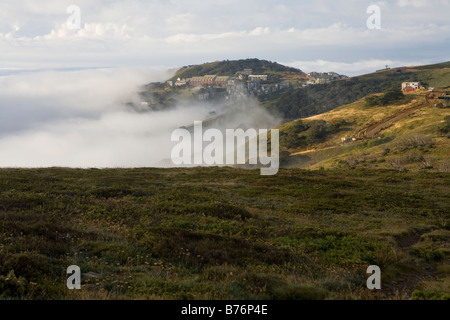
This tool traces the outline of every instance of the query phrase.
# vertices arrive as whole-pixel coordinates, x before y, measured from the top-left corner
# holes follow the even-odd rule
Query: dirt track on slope
[[[386,119],[372,125],[358,133],[357,138],[374,138],[382,130],[390,126],[394,123],[407,117],[419,109],[429,106],[428,100],[427,102],[401,111]]]

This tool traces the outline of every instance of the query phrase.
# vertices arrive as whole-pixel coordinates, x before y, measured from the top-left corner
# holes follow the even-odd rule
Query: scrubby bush
[[[418,148],[422,150],[424,150],[429,147],[433,147],[433,145],[432,138],[429,137],[421,134],[417,134],[415,135],[410,135],[402,137],[394,141],[394,146],[397,150],[402,152],[413,148]]]
[[[302,146],[306,144],[306,138],[307,137],[299,135],[303,132],[309,129],[309,126],[304,123],[300,120],[298,121],[297,121],[291,126],[285,130],[281,132],[280,141],[281,139],[281,145],[286,148],[291,149],[289,148],[294,148]]]
[[[438,165],[438,169],[441,173],[442,172],[450,173],[450,160],[446,159],[448,160],[445,160],[441,163]]]
[[[308,131],[307,138],[307,142],[312,143],[317,142],[321,140],[327,135],[328,131],[327,125],[326,121],[321,120],[313,123]]]
[[[446,134],[446,133],[450,133],[450,116],[447,116],[443,119],[445,120],[444,124],[441,125],[440,130],[442,132]]]
[[[394,158],[390,159],[390,164],[393,169],[400,171],[406,171],[405,163],[406,163],[405,159],[401,157],[392,157]]]
[[[396,88],[392,88],[382,95],[372,96],[366,98],[366,105],[370,107],[375,106],[383,106],[391,104],[400,100],[404,97],[403,93],[400,89]]]
[[[340,119],[342,120],[333,121],[329,123],[323,120],[314,121],[310,121],[306,123],[300,120],[297,121],[292,125],[288,128],[282,131],[281,136],[281,145],[288,149],[297,148],[308,144],[321,142],[326,136],[339,132],[347,123],[344,119]]]
[[[436,291],[438,290],[415,290],[412,295],[411,299],[414,300],[450,300],[450,294],[442,292]]]
[[[322,300],[326,298],[328,294],[326,290],[316,287],[307,286],[299,285],[290,285],[290,286],[278,288],[274,291],[273,295],[275,299],[284,300]]]
[[[385,144],[393,140],[393,138],[392,137],[388,137],[382,138],[381,137],[377,139],[373,139],[365,142],[365,146],[369,148],[371,148],[380,145]]]
[[[439,262],[444,260],[445,258],[445,253],[440,249],[432,249],[425,247],[421,246],[423,247],[417,247],[413,249],[414,254],[423,259],[424,261],[429,262]]]
[[[12,270],[5,276],[0,275],[0,299],[5,298],[23,298],[26,293],[28,289],[28,283],[26,279],[22,277],[16,277],[16,276],[13,270]]]

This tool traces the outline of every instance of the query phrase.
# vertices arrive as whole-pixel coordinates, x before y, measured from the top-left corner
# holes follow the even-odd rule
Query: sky
[[[355,75],[370,72],[382,68],[387,64],[392,66],[421,64],[448,61],[450,43],[450,0],[398,0],[388,1],[334,0],[312,1],[286,0],[282,1],[264,0],[219,0],[215,1],[195,0],[69,0],[46,0],[42,1],[24,0],[0,1],[0,74],[9,74],[18,70],[31,69],[164,66],[176,68],[186,65],[228,59],[257,58],[275,61],[297,67],[305,71],[333,71],[349,75]],[[371,14],[366,11],[371,4],[380,7],[381,28],[372,30],[367,27],[367,21]],[[70,5],[76,5],[80,10],[80,30],[72,30],[67,22],[74,23],[73,16],[66,11]]]
[[[193,103],[162,112],[148,112],[127,106],[128,101],[140,106],[139,92],[145,83],[167,80],[178,67],[218,60],[256,58],[279,62],[306,71],[332,71],[351,76],[367,73],[389,66],[419,65],[449,60],[450,0],[402,0],[373,2],[357,0],[337,1],[207,0],[107,0],[42,0],[0,0],[0,167],[130,167],[167,166],[172,147],[171,134],[176,128],[206,119],[211,112],[220,112],[216,106]],[[253,100],[247,100],[240,105],[235,118],[222,125],[234,129],[238,124],[267,130],[280,123],[272,117]],[[375,4],[380,12],[379,19],[372,20],[368,7]],[[367,20],[380,22],[379,28],[368,28]]]

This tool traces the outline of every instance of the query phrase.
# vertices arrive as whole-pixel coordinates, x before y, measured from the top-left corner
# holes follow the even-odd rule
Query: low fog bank
[[[205,123],[205,128],[209,124],[220,130],[242,128],[268,129],[280,123],[260,107],[256,99],[245,99],[231,106],[201,103],[182,103],[178,107],[164,111],[147,111],[143,108],[131,108],[128,103],[132,101],[135,106],[141,106],[138,93],[142,85],[150,82],[163,81],[170,77],[169,71],[161,68],[148,68],[144,69],[112,69],[57,72],[51,71],[17,74],[0,77],[0,167],[50,167],[54,166],[87,168],[92,167],[102,168],[111,167],[141,167],[170,166],[170,154],[175,143],[171,142],[172,131],[182,126],[193,125],[194,121],[214,119]]]

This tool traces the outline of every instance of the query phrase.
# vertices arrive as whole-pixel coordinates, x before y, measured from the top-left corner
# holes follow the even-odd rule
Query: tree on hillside
[[[323,120],[318,120],[320,121],[313,122],[308,132],[308,134],[307,139],[308,143],[313,143],[321,141],[328,133],[327,123]]]
[[[375,96],[367,97],[366,100],[366,105],[370,107],[375,106],[383,106],[391,104],[396,102],[402,99],[404,96],[403,92],[398,88],[390,88],[387,92],[380,96]]]

